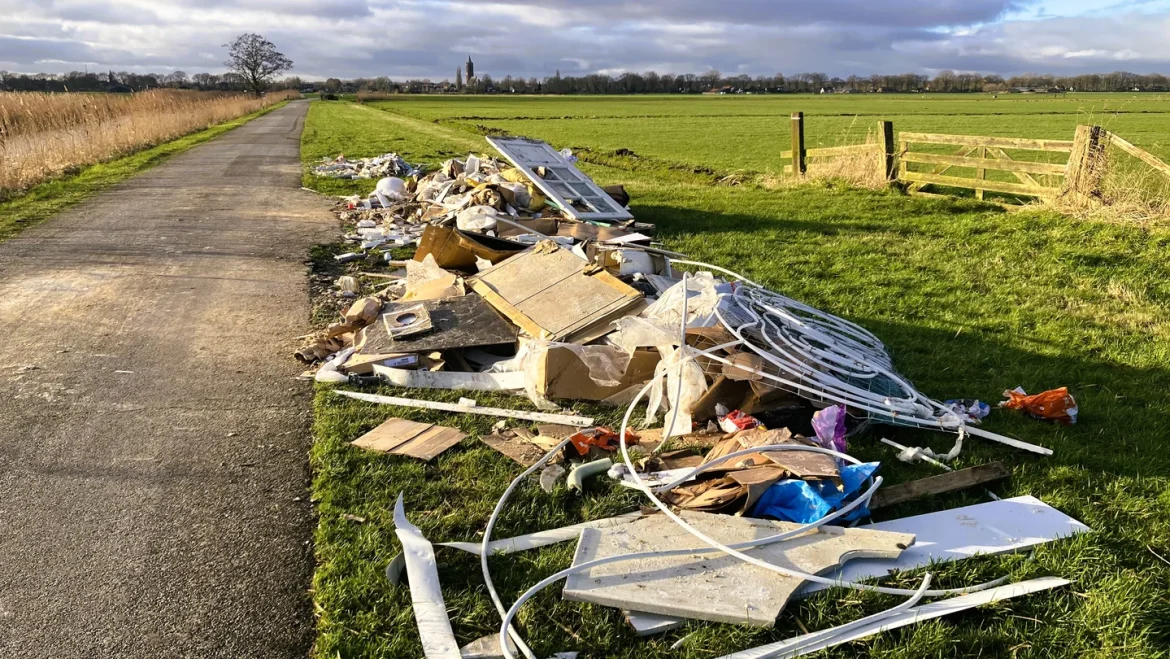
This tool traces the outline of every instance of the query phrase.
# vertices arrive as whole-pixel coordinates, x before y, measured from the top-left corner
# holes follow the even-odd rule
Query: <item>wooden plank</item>
[[[918,172],[906,172],[902,177],[905,181],[964,188],[974,188],[978,185],[989,191],[1043,197],[1055,196],[1058,192],[1058,188],[1039,186],[1030,186],[1021,184],[992,181],[988,181],[977,184],[973,179],[950,176],[935,175]]]
[[[1011,173],[1022,183],[1029,185],[1041,186],[1042,184],[1036,179],[1032,177],[1029,173],[1020,171],[1012,171]],[[1001,149],[987,147],[987,152],[997,159],[1010,161],[1014,160],[1008,154]],[[1063,170],[1057,173],[1063,176]]]
[[[378,452],[395,454],[428,461],[460,442],[467,435],[457,429],[391,417],[377,427],[352,442],[354,446]]]
[[[1147,151],[1136,146],[1112,132],[1107,132],[1109,141],[1123,151],[1128,154],[1137,158],[1165,176],[1170,177],[1170,166]]]
[[[1009,212],[1018,212],[1034,208],[1033,204],[1011,204],[992,199],[983,202],[997,205]],[[915,196],[949,200],[953,201],[957,199],[955,196],[928,192],[923,192],[919,190],[908,189],[908,193]]]
[[[803,112],[796,112],[791,114],[791,150],[792,170],[795,175],[800,176],[804,175],[807,171],[805,159],[805,142],[803,116]]]
[[[1001,461],[946,473],[909,482],[881,488],[874,494],[869,507],[875,509],[936,495],[964,489],[1000,480],[1008,477],[1011,473]]]
[[[1104,151],[1101,144],[1102,130],[1099,126],[1079,125],[1077,129],[1073,147],[1067,164],[1062,192],[1084,202],[1090,202],[1095,198],[1103,172],[1100,166]]]
[[[511,258],[481,273],[471,281],[472,288],[497,310],[534,337],[560,341],[615,313],[642,303],[643,295],[604,270],[596,271],[566,249],[542,243],[538,247]]]
[[[951,144],[958,145],[994,147],[1061,152],[1072,152],[1073,141],[1062,140],[1035,139],[980,136],[954,135],[902,132],[899,137],[902,141],[920,143]]]
[[[857,145],[851,145],[806,149],[805,152],[806,157],[832,157],[870,151],[875,149],[877,145],[869,144],[861,144]]]
[[[900,140],[898,148],[898,179],[904,179],[904,175],[908,170],[908,163],[904,160],[904,156],[908,153],[909,146],[907,142]],[[908,191],[912,192],[921,186],[912,185],[909,186]]]
[[[901,151],[902,155],[900,167],[900,172],[904,173],[908,171],[908,165],[905,156],[909,153],[907,143],[903,142]],[[965,157],[968,156],[975,151],[977,147],[960,147],[953,155]],[[944,164],[935,167],[928,173],[935,174],[945,174],[953,166]],[[916,183],[908,187],[908,192],[918,192],[926,184]]]
[[[1066,172],[1064,164],[1017,161],[1006,159],[991,159],[983,157],[968,157],[952,155],[911,152],[903,155],[903,160],[908,162],[941,165],[945,165],[949,167],[966,167],[978,169],[989,169],[1013,172],[1027,172],[1041,174],[1062,175]],[[975,147],[976,150],[983,149],[991,150],[986,147]],[[932,174],[943,174],[944,170],[940,172],[932,172]]]
[[[980,167],[976,169],[976,179],[982,181],[986,180],[986,171],[985,167]],[[979,147],[977,160],[985,160],[987,153],[987,147]],[[981,201],[984,199],[984,189],[980,187],[976,189],[976,198]]]
[[[432,326],[430,330],[407,336],[391,337],[383,322],[377,322],[363,329],[360,344],[361,351],[366,354],[421,353],[451,349],[515,343],[517,330],[489,304],[476,294],[410,303],[386,303],[382,311],[382,317],[393,317],[421,304],[429,316]]]

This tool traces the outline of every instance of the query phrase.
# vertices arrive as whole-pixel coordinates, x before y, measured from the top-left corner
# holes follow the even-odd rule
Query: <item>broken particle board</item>
[[[396,418],[391,418],[351,443],[355,446],[369,450],[415,458],[428,461],[460,442],[467,435],[458,429]]]
[[[599,566],[570,576],[564,588],[564,598],[668,616],[769,627],[804,580],[772,572],[715,551],[690,555],[638,559]],[[786,541],[744,550],[747,554],[778,565],[817,574],[839,567],[843,562],[859,557],[894,559],[915,541],[914,535],[832,527],[824,527]],[[619,528],[583,530],[573,565],[603,557],[684,547],[704,548],[701,542],[665,516],[652,516]],[[687,511],[682,512],[683,519],[720,542],[731,544],[775,535],[802,525]]]
[[[568,338],[590,328],[603,319],[642,303],[642,294],[607,272],[589,264],[566,249],[562,249],[550,242],[542,242],[534,248],[501,262],[470,280],[473,290],[534,338],[556,341]]]
[[[383,310],[383,317],[405,313],[421,304],[429,318],[431,328],[422,333],[408,336],[390,337],[384,323],[375,323],[363,329],[359,343],[362,354],[403,353],[416,353],[482,346],[515,343],[517,329],[476,294],[411,303],[387,303]]]

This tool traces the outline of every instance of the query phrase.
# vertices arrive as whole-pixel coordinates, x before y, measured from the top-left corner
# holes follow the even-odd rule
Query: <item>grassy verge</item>
[[[283,106],[283,102],[250,114],[123,157],[83,168],[76,173],[41,184],[18,196],[0,202],[0,241],[10,238],[25,229],[58,213],[90,196],[164,161],[168,158],[214,138],[249,121]]]
[[[1164,257],[1170,231],[1068,219],[1049,212],[1007,213],[973,201],[911,198],[892,192],[810,187],[773,191],[753,186],[712,186],[708,177],[615,159],[605,165],[582,165],[599,183],[626,183],[637,218],[656,224],[668,247],[734,270],[785,294],[857,321],[883,338],[901,372],[926,393],[938,398],[976,397],[995,402],[1003,390],[1019,385],[1031,392],[1067,384],[1081,403],[1081,423],[1067,428],[1036,422],[1010,411],[993,411],[988,429],[1053,448],[1056,455],[1044,459],[972,437],[955,465],[959,468],[1003,459],[1013,478],[993,488],[998,496],[1034,495],[1089,524],[1096,532],[1038,548],[1033,555],[970,559],[931,570],[939,587],[957,587],[1009,574],[1016,580],[1052,574],[1073,580],[1070,587],[920,624],[847,646],[831,657],[1164,657],[1170,647],[1170,563],[1170,497],[1170,453],[1163,446],[1170,429],[1170,268]],[[490,510],[519,468],[474,439],[491,421],[375,406],[333,396],[322,389],[315,402],[312,488],[321,521],[315,537],[318,569],[314,582],[319,634],[315,657],[422,656],[407,589],[391,589],[382,572],[398,548],[389,509],[402,491],[409,517],[434,541],[478,539]],[[524,607],[519,623],[539,656],[579,649],[583,657],[706,658],[855,619],[897,603],[893,598],[833,590],[788,607],[772,631],[694,622],[664,636],[638,640],[614,609],[564,602],[555,586]],[[344,104],[313,105],[302,150],[306,162],[325,154],[370,155],[392,148],[411,161],[430,162],[465,152],[480,137],[442,125]],[[638,500],[599,479],[580,498],[560,489],[547,496],[533,482],[520,487],[496,530],[504,537],[631,510]],[[347,444],[391,415],[458,425],[473,436],[430,464],[364,453]],[[455,634],[462,644],[499,628],[474,557],[440,548],[439,573]],[[888,485],[933,474],[932,468],[900,464],[879,438],[946,451],[951,437],[907,428],[877,426],[851,440],[851,454],[882,463]],[[574,546],[567,544],[490,561],[502,598],[509,602],[538,580],[569,564]],[[975,490],[881,510],[881,520],[987,500]],[[364,192],[373,182],[309,182],[332,192]],[[885,583],[914,587],[921,572],[891,577]],[[481,403],[525,407],[522,400],[475,396]],[[449,399],[454,394],[412,391],[407,396]],[[670,645],[694,632],[677,651]]]

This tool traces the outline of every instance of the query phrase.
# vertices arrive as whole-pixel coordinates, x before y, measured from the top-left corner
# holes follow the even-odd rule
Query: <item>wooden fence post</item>
[[[895,165],[895,152],[894,131],[892,122],[888,121],[879,121],[879,128],[885,179],[891,181],[895,180],[897,176]]]
[[[1099,195],[1099,182],[1103,171],[1102,160],[1104,153],[1102,138],[1103,129],[1099,126],[1079,125],[1076,130],[1073,144],[1065,172],[1065,181],[1062,195],[1070,194],[1083,202]]]
[[[986,179],[986,168],[977,168],[976,173],[976,179],[982,181]],[[980,200],[984,200],[984,189],[980,188],[976,188],[975,193],[976,199]],[[983,147],[979,147],[978,154],[979,158],[987,158],[987,147]]]
[[[791,116],[791,138],[792,160],[792,172],[794,176],[801,176],[806,173],[805,150],[803,116],[803,112],[794,112]]]

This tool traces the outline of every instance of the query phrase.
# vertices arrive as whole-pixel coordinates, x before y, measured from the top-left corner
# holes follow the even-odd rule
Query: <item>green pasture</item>
[[[1032,554],[972,559],[932,568],[938,587],[956,587],[1007,575],[1016,580],[1055,574],[1072,585],[882,634],[817,656],[917,659],[924,657],[1167,657],[1170,651],[1170,368],[1170,229],[1072,219],[1041,209],[1013,213],[971,200],[913,198],[895,190],[857,190],[826,182],[778,190],[719,181],[726,171],[775,171],[791,110],[805,111],[811,136],[833,134],[887,118],[903,129],[1070,139],[1073,125],[1113,110],[1111,128],[1155,152],[1167,132],[1168,102],[1156,96],[1070,95],[1066,98],[965,97],[409,98],[362,107],[348,102],[313,103],[301,144],[305,167],[326,155],[368,156],[394,150],[409,160],[434,166],[449,157],[487,150],[484,130],[517,132],[605,155],[580,165],[601,184],[625,183],[637,218],[655,224],[666,247],[743,274],[777,291],[858,322],[884,340],[899,371],[933,398],[973,397],[994,403],[1017,384],[1030,392],[1068,385],[1081,405],[1080,423],[1064,428],[996,409],[984,425],[995,432],[1051,447],[1056,454],[1044,458],[972,437],[954,466],[1004,461],[1013,475],[991,490],[998,496],[1034,495],[1090,525],[1094,533],[1039,547]],[[317,659],[422,657],[407,587],[392,588],[382,572],[399,549],[389,510],[401,492],[409,518],[433,541],[478,540],[493,505],[520,468],[475,439],[493,423],[480,417],[438,415],[341,399],[322,388],[315,401],[312,497],[319,513],[313,593],[318,619]],[[583,658],[702,659],[854,620],[899,603],[896,598],[833,589],[788,607],[771,630],[694,622],[660,637],[637,638],[616,609],[565,602],[553,586],[523,608],[518,625],[540,657],[577,649]],[[633,510],[639,497],[599,479],[580,497],[560,488],[547,495],[533,482],[521,485],[496,530],[500,538]],[[363,452],[348,443],[392,415],[458,425],[472,436],[430,464]],[[474,556],[439,548],[439,575],[455,635],[463,644],[499,629]],[[900,427],[875,426],[851,439],[851,454],[880,462],[888,485],[935,474],[932,467],[904,465],[879,438],[947,451],[954,437]],[[572,542],[489,561],[502,597],[510,603],[527,587],[571,563]],[[892,507],[879,520],[983,502],[988,495],[975,490]],[[331,194],[368,193],[374,181],[336,182],[305,174],[305,184]],[[317,273],[342,274],[328,256],[342,246],[329,244],[313,255]],[[476,396],[481,404],[531,408],[524,398]],[[891,576],[882,583],[914,587],[920,572]],[[410,390],[409,396],[451,399],[453,394]],[[615,411],[576,405],[608,422]],[[625,147],[643,158],[609,154]]]

